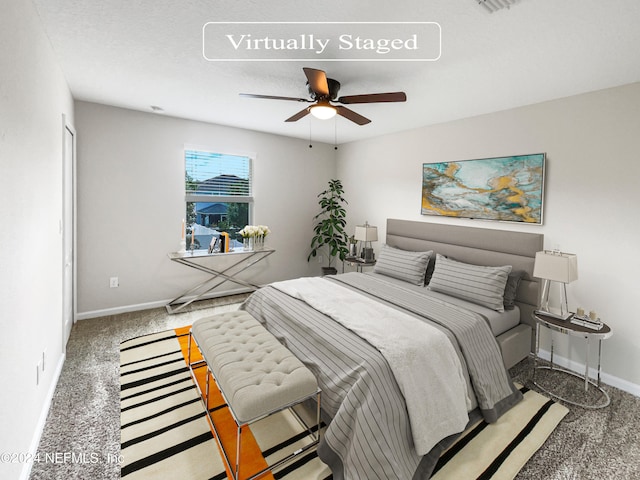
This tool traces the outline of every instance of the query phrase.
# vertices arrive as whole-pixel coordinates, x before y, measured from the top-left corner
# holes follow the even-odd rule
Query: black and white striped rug
[[[512,480],[531,457],[543,444],[564,417],[569,411],[566,407],[525,387],[518,386],[524,395],[524,399],[506,413],[495,423],[491,424],[481,421],[466,430],[456,442],[440,457],[431,478],[435,480],[464,479],[489,480]]]
[[[121,403],[121,477],[128,480],[148,479],[223,480],[227,478],[223,461],[216,442],[211,433],[204,409],[185,362],[184,349],[186,328],[133,338],[122,343],[120,353]],[[522,388],[526,398],[494,424],[479,423],[468,430],[442,457],[432,477],[437,480],[454,479],[512,479],[527,461],[541,446],[569,410],[535,392]],[[303,440],[301,427],[290,412],[282,412],[251,425],[251,431],[264,457],[271,463],[285,453],[297,448]],[[331,471],[317,457],[314,451],[285,466],[271,478],[287,480],[326,480],[331,478]]]
[[[184,344],[186,329],[180,329],[135,338],[122,343],[120,351],[121,407],[121,477],[128,480],[146,479],[197,480],[203,479],[222,480],[227,478],[225,467],[217,443],[213,437],[201,401],[186,364],[180,340]],[[264,458],[270,465],[309,441],[300,424],[290,412],[284,411],[251,425],[251,432]],[[327,466],[318,459],[314,450],[280,467],[272,478],[287,480],[321,480],[331,478],[331,473]],[[225,407],[221,405],[211,410]],[[235,424],[232,428],[235,435]]]
[[[210,479],[212,472],[224,470],[196,389],[188,370],[175,331],[168,332],[140,337],[123,342],[120,350],[121,362],[120,368],[121,390],[121,477],[129,479],[148,478],[163,478],[171,472],[182,472],[177,478]]]

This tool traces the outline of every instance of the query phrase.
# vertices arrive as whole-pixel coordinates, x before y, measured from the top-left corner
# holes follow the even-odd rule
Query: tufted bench
[[[190,331],[188,357],[189,368],[195,380],[194,368],[206,365],[207,371],[204,399],[205,408],[227,463],[236,480],[239,475],[239,457],[242,427],[277,412],[315,397],[317,401],[317,429],[313,442],[254,475],[256,477],[316,445],[319,441],[320,407],[320,393],[315,376],[261,324],[246,311],[234,311],[203,318],[194,322]],[[209,380],[212,375],[237,425],[237,437],[235,471],[232,467],[208,408],[209,402]],[[201,353],[203,360],[191,362],[192,339]]]

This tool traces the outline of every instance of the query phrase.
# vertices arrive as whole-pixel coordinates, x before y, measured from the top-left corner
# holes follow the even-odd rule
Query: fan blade
[[[267,95],[262,95],[250,94],[240,93],[239,95],[242,97],[251,98],[268,99],[283,100],[303,102],[311,103],[312,100],[294,97],[273,96]]]
[[[299,112],[289,118],[284,121],[286,122],[294,122],[306,116],[310,113],[309,108],[305,108]]]
[[[337,114],[342,116],[360,125],[364,125],[369,123],[372,121],[367,118],[345,107],[339,106],[333,106],[337,109]]]
[[[403,92],[392,92],[388,93],[368,94],[346,96],[340,97],[335,101],[345,104],[372,103],[391,102],[402,102],[406,101],[406,94]]]
[[[305,67],[303,70],[308,80],[309,85],[311,89],[316,95],[316,97],[325,97],[329,95],[329,90],[328,83],[326,75],[324,71]]]

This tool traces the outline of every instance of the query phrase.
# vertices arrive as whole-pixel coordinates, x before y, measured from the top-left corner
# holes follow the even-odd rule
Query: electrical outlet
[[[110,288],[115,288],[119,287],[119,281],[118,277],[110,277]]]
[[[323,263],[323,257],[324,256],[320,255],[318,257],[318,263],[321,264]]]

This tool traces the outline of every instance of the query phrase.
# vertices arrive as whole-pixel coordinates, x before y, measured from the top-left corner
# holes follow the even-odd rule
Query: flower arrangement
[[[268,226],[262,225],[256,225],[258,226],[251,225],[247,225],[238,233],[244,238],[263,238],[267,236],[271,232]]]
[[[243,238],[244,250],[262,250],[264,247],[264,242],[267,235],[271,232],[268,226],[262,225],[248,225],[238,232]]]

